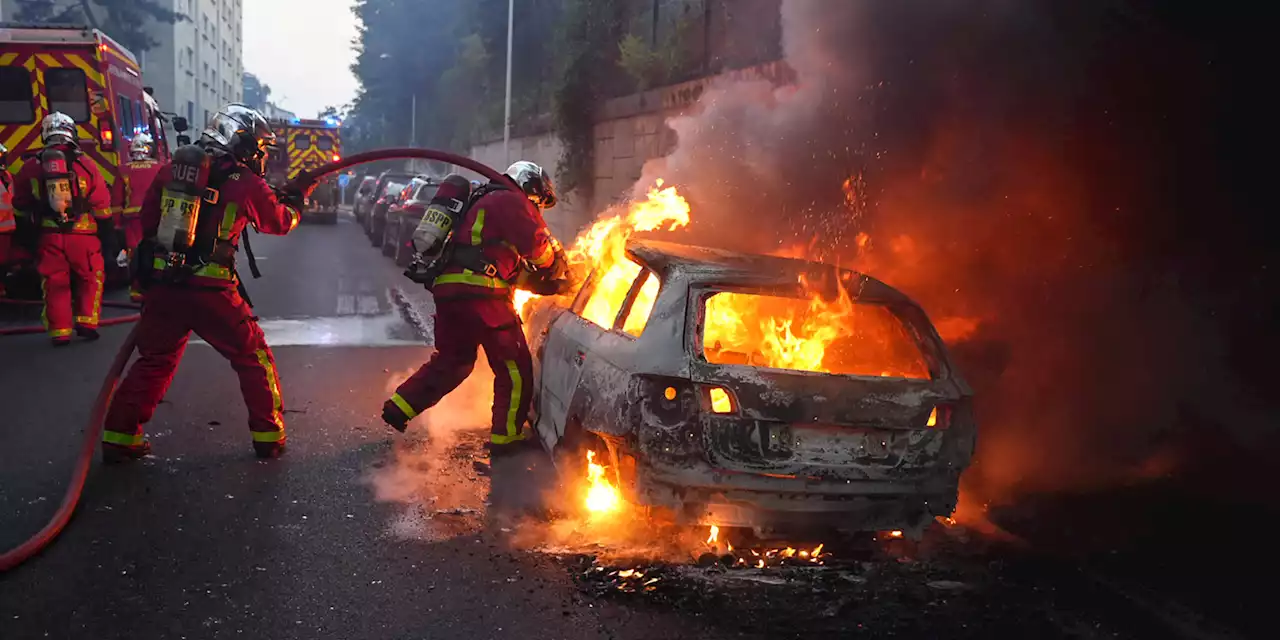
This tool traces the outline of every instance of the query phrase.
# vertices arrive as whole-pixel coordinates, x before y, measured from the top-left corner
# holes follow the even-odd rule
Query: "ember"
[[[712,550],[699,556],[699,564],[719,564],[730,567],[747,568],[762,568],[778,566],[805,565],[823,565],[825,559],[830,557],[830,553],[823,553],[824,543],[810,549],[799,548],[792,546],[748,548],[735,549],[733,545],[726,540],[721,543],[719,526],[711,525],[705,544]]]

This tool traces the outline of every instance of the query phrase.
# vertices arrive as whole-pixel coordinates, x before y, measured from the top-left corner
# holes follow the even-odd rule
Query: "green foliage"
[[[594,158],[594,132],[595,110],[611,94],[612,78],[617,76],[619,50],[618,46],[626,19],[626,2],[622,0],[568,0],[561,31],[557,36],[562,48],[560,54],[560,79],[554,94],[553,125],[564,149],[557,176],[565,191],[590,189]]]
[[[683,18],[675,28],[669,33],[655,46],[651,46],[646,40],[633,33],[625,35],[619,44],[619,65],[636,82],[636,90],[645,91],[656,86],[667,84],[675,73],[687,62],[688,52],[684,43],[688,41],[693,22]]]
[[[168,8],[171,3],[151,0],[76,0],[71,2],[48,0],[15,0],[16,8],[14,19],[21,22],[41,22],[65,24],[87,24],[102,31],[137,55],[160,44],[147,33],[151,23],[173,24],[186,18]]]

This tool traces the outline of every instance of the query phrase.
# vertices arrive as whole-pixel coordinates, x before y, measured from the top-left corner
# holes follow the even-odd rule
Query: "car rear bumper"
[[[831,528],[849,531],[919,530],[935,517],[951,515],[956,505],[960,473],[943,468],[916,477],[910,481],[888,481],[882,480],[808,481],[796,478],[727,472],[702,465],[676,468],[641,467],[635,470],[635,499],[643,505],[665,509],[675,514],[677,521],[689,524],[793,529],[798,528]]]

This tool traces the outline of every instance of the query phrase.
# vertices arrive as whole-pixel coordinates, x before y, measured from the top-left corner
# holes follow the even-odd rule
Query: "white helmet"
[[[52,112],[42,121],[41,138],[44,146],[51,146],[57,144],[75,145],[78,137],[76,125],[72,118],[60,112]]]
[[[153,156],[154,140],[149,133],[141,132],[135,135],[130,145],[130,159],[133,161],[151,160]]]

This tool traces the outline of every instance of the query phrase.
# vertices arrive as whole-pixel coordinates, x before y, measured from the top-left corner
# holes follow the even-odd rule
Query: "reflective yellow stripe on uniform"
[[[144,440],[144,436],[142,433],[134,434],[125,434],[104,429],[102,441],[106,443],[124,446],[140,446]]]
[[[472,228],[471,235],[471,244],[477,246],[482,244],[482,233],[486,212],[484,209],[479,209],[476,220]]]
[[[391,401],[398,407],[407,418],[411,419],[415,417],[418,413],[400,394],[396,393],[391,397]]]
[[[229,268],[225,266],[216,264],[207,264],[200,267],[193,272],[193,275],[207,278],[233,281],[236,278],[234,272]],[[153,260],[153,268],[158,271],[167,269],[168,265],[164,258],[158,257]]]
[[[237,218],[238,206],[236,203],[230,203],[226,205],[222,221],[219,230],[219,238],[223,240],[229,240]]]
[[[517,363],[513,361],[506,361],[507,370],[512,383],[512,388],[509,407],[507,414],[505,435],[491,434],[491,440],[493,444],[507,444],[526,439],[523,430],[523,425],[516,425],[516,419],[523,392],[523,381]]]
[[[455,274],[445,274],[437,277],[434,283],[435,285],[450,284],[463,284],[490,288],[500,290],[509,288],[510,286],[507,282],[499,278],[472,273],[459,273]]]
[[[282,398],[275,367],[267,350],[261,349],[256,351],[257,359],[266,374],[273,404],[272,413],[272,421],[280,430],[278,434],[283,436],[284,424],[282,416]],[[254,432],[255,441],[279,441],[279,437],[269,440],[259,440],[259,434],[264,432]],[[272,435],[270,432],[262,435]]]
[[[542,253],[535,257],[532,261],[533,264],[538,267],[547,267],[554,261],[554,255],[553,248],[549,242]]]

